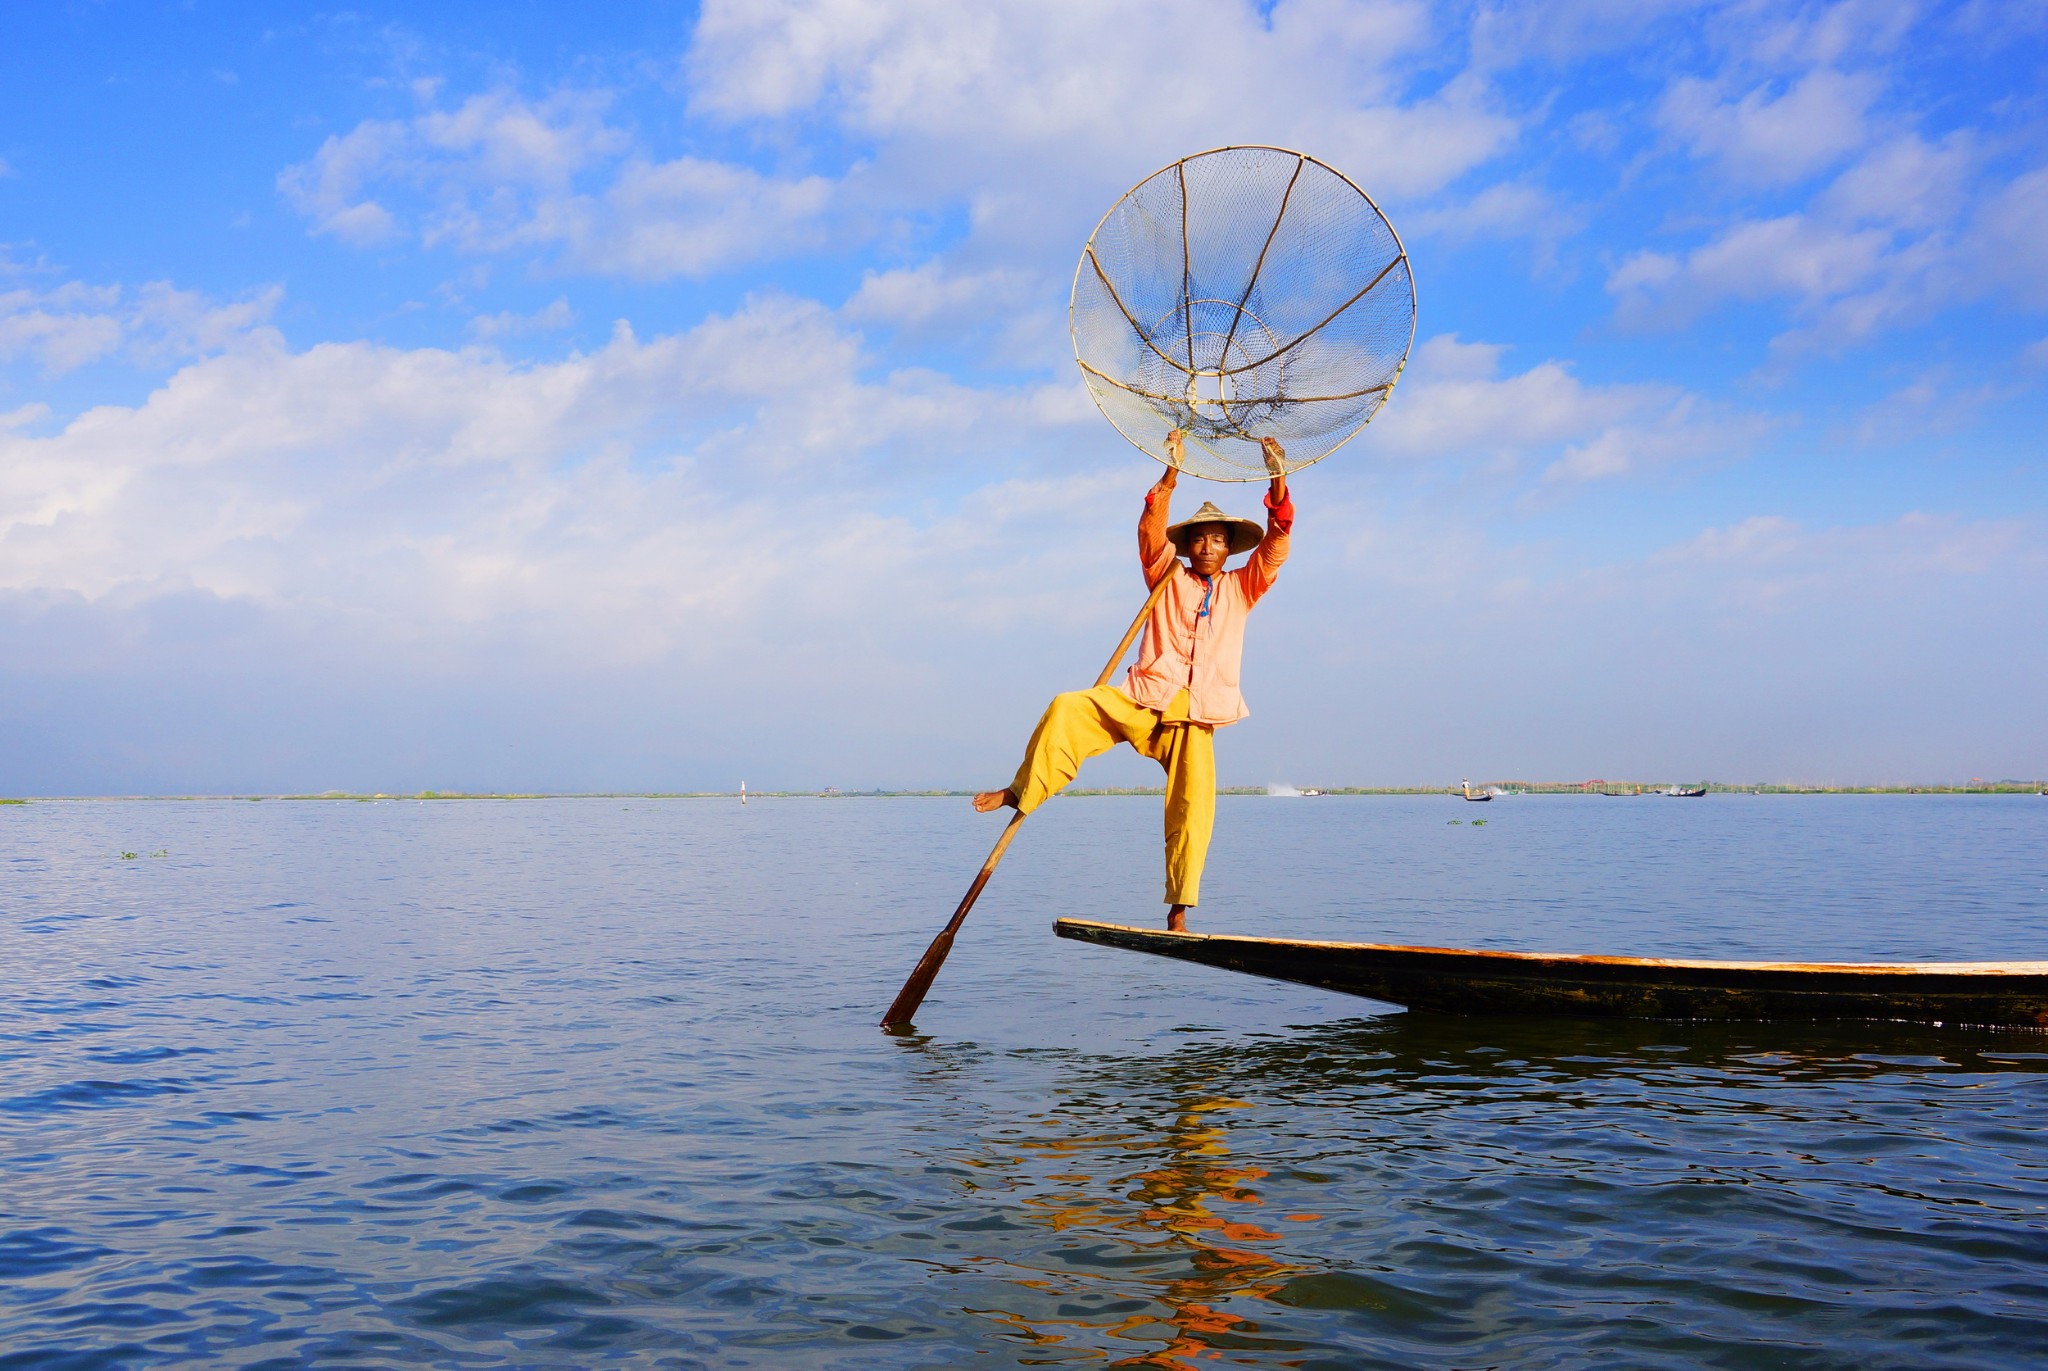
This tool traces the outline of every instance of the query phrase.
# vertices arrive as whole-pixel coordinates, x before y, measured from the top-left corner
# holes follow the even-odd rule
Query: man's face
[[[1230,553],[1230,532],[1227,526],[1218,524],[1204,524],[1190,530],[1186,540],[1187,553],[1192,570],[1203,576],[1213,576],[1219,573]]]

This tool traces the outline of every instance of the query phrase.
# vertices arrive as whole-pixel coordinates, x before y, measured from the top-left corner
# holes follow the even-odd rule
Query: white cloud
[[[1925,9],[1921,0],[1693,0],[1500,0],[1480,7],[1471,26],[1474,60],[1487,69],[1509,69],[1535,60],[1563,64],[1623,51],[1632,63],[1686,58],[1701,47],[1723,58],[1731,70],[1797,71],[1893,54]]]
[[[1023,0],[964,6],[881,0],[715,0],[704,7],[686,63],[695,111],[735,121],[775,121],[821,110],[854,132],[916,149],[888,167],[891,177],[928,188],[990,189],[991,174],[1028,179],[1032,194],[1064,190],[1085,167],[1090,202],[1115,178],[1221,142],[1268,142],[1312,147],[1382,194],[1408,195],[1438,188],[1500,150],[1517,133],[1514,121],[1490,108],[1482,87],[1457,80],[1427,99],[1407,99],[1403,65],[1433,40],[1428,10],[1410,0],[1282,0],[1266,15],[1239,0],[1118,0],[1114,3]],[[1188,76],[1186,66],[1161,65],[1161,50],[1183,40],[1229,56],[1230,80]]]
[[[868,159],[837,185],[837,208],[864,222],[916,217],[957,198],[969,208],[968,240],[915,282],[932,317],[945,319],[953,295],[1001,270],[1051,276],[1096,212],[1146,169],[1209,143],[1266,141],[1311,147],[1393,201],[1437,194],[1512,146],[1520,132],[1487,74],[1536,54],[1564,58],[1607,49],[1644,25],[1698,23],[1691,4],[1619,8],[1598,0],[1483,11],[1472,21],[1473,67],[1428,91],[1403,73],[1444,53],[1442,18],[1413,4],[1283,0],[1267,16],[1238,0],[999,3],[953,8],[898,0],[714,0],[704,8],[685,61],[692,112],[751,130],[790,134],[828,120]],[[1721,70],[1672,79],[1652,112],[1655,123],[1740,189],[1784,189],[1840,167],[1832,186],[1803,206],[1769,214],[1748,210],[1689,248],[1638,250],[1610,275],[1619,321],[1631,328],[1683,325],[1726,300],[1789,301],[1794,317],[1776,352],[1838,348],[1944,307],[1970,275],[1948,237],[1970,205],[1982,138],[1966,130],[1931,139],[1909,130],[1910,115],[1877,113],[1918,9],[1892,0],[1846,0],[1834,5],[1763,3],[1715,10],[1707,43]],[[1404,214],[1415,231],[1449,241],[1528,236],[1548,264],[1559,242],[1584,230],[1585,214],[1524,175]],[[1193,29],[1234,54],[1233,82],[1160,82],[1156,72],[1160,34]],[[853,308],[909,310],[911,276],[876,272]],[[1287,90],[1286,101],[1243,101],[1242,89]]]
[[[980,270],[958,267],[937,259],[911,267],[867,272],[841,312],[854,323],[878,326],[898,342],[939,343],[955,351],[982,344],[997,364],[1037,369],[1051,366],[1065,376],[1070,345],[1065,309],[1068,281],[1058,274],[1015,266],[995,266]]]
[[[1016,0],[962,8],[905,0],[715,0],[702,11],[684,61],[691,116],[737,129],[764,150],[802,148],[821,119],[846,136],[834,167],[748,165],[696,155],[664,156],[612,121],[605,92],[559,92],[537,101],[500,88],[442,108],[437,84],[418,92],[427,107],[407,118],[365,120],[278,176],[279,193],[319,232],[363,247],[408,238],[473,254],[536,254],[557,268],[650,280],[700,276],[776,256],[929,235],[932,215],[964,209],[984,270],[1070,251],[1072,237],[1141,172],[1220,141],[1308,146],[1384,198],[1432,193],[1505,150],[1521,131],[1481,79],[1436,74],[1417,90],[1414,63],[1446,41],[1420,0],[1283,0],[1268,13],[1242,0],[1114,0],[1113,4]],[[1232,79],[1161,79],[1161,42],[1194,29],[1208,50],[1230,52]],[[1480,207],[1498,222],[1511,207],[1496,197]]]
[[[1815,202],[1820,213],[1837,221],[1887,224],[1909,229],[1926,229],[1955,222],[1967,202],[1970,180],[1978,159],[1973,134],[1963,129],[1932,145],[1914,133],[1903,135],[1881,146],[1842,173]]]
[[[740,166],[686,157],[663,163],[634,162],[625,166],[602,198],[602,212],[594,226],[568,234],[570,255],[582,266],[642,279],[705,276],[722,267],[818,244],[834,184],[821,176],[775,179]]]
[[[1817,222],[1798,213],[1772,219],[1741,221],[1682,258],[1646,251],[1629,256],[1610,276],[1607,289],[1618,298],[1617,313],[1624,325],[1682,321],[1721,299],[1754,300],[1784,295],[1811,302],[1838,296],[1868,284],[1879,274],[1892,240],[1889,234],[1875,229],[1852,230]]]
[[[101,405],[50,431],[47,412],[29,406],[0,426],[0,677],[16,703],[67,680],[141,673],[154,700],[181,679],[192,701],[171,728],[205,731],[215,745],[140,739],[130,755],[235,758],[186,776],[244,775],[281,755],[329,759],[290,785],[347,775],[380,789],[414,763],[400,738],[431,710],[463,737],[475,708],[514,715],[513,785],[545,753],[560,784],[677,783],[727,751],[799,783],[891,734],[900,740],[884,778],[920,779],[936,732],[1007,755],[1013,740],[992,741],[987,711],[1024,720],[1046,678],[1021,672],[968,686],[961,672],[1072,655],[1088,672],[1141,591],[1129,534],[1151,468],[1094,421],[1077,384],[972,390],[928,371],[883,369],[831,312],[812,302],[768,295],[681,333],[642,340],[622,325],[601,349],[522,365],[489,348],[450,351],[336,342],[293,352],[274,339],[186,366],[139,405]],[[596,753],[535,740],[517,701],[540,698],[552,731],[605,702],[582,726]],[[337,740],[310,737],[297,703],[339,693]],[[245,710],[223,711],[222,698],[255,679],[273,683]],[[386,723],[366,725],[350,692],[385,701]],[[436,743],[470,777],[491,759]]]
[[[157,366],[221,350],[264,330],[282,297],[282,288],[272,286],[238,301],[221,302],[156,281],[131,292],[117,286],[64,282],[54,285],[22,285],[0,292],[0,363],[28,359],[48,375],[62,374],[115,355],[142,366]]]
[[[265,330],[284,294],[282,286],[266,287],[238,301],[217,302],[198,292],[180,290],[165,282],[149,282],[138,290],[127,310],[125,322],[129,349],[138,362],[159,365],[223,350]]]
[[[1882,449],[1905,440],[1957,433],[1968,429],[1979,420],[1987,406],[2012,396],[2009,387],[1989,381],[1972,385],[1956,383],[1949,366],[1930,366],[1879,400],[1864,407],[1850,431],[1861,444]]]
[[[1630,527],[1550,540],[1473,520],[1463,500],[1439,516],[1413,512],[1395,519],[1375,503],[1343,512],[1342,525],[1359,530],[1342,556],[1344,596],[1329,596],[1295,620],[1276,598],[1257,650],[1289,666],[1261,677],[1254,721],[1273,774],[1315,779],[1357,773],[1432,780],[1481,757],[1489,775],[1912,778],[2037,774],[2048,757],[2048,735],[2032,699],[2012,695],[2012,673],[2048,668],[2048,652],[2010,627],[2033,612],[2048,582],[2048,547],[2039,518],[1982,520],[1928,512],[1830,528],[1766,511],[1629,553]],[[1997,671],[1958,670],[1961,663],[1997,662]]]
[[[1877,227],[1855,228],[1794,214],[1773,219],[1740,221],[1709,242],[1680,257],[1645,251],[1628,258],[1611,274],[1606,288],[1616,299],[1616,320],[1625,328],[1679,328],[1726,301],[1789,300],[1799,324],[1772,339],[1775,355],[1836,349],[1869,339],[1890,326],[1915,321],[1963,297],[1959,265],[1951,243],[1939,233],[1907,238]]]
[[[1512,67],[1536,59],[1560,62],[1633,47],[1644,42],[1647,30],[1671,18],[1693,21],[1698,12],[1712,7],[1713,0],[1515,0],[1481,6],[1473,19],[1472,44],[1475,61],[1488,68]]]
[[[105,297],[91,298],[83,292],[63,288],[49,292],[18,290],[0,294],[0,362],[30,356],[49,373],[64,373],[117,351],[125,333],[119,321],[110,311],[116,301]]]
[[[1542,473],[1547,482],[1572,484],[1629,476],[1681,461],[1743,457],[1772,426],[1764,416],[1714,414],[1698,398],[1687,395],[1637,421],[1611,425],[1587,441],[1572,445]]]
[[[1650,559],[1653,563],[1688,564],[1700,561],[1722,562],[1737,559],[1751,561],[1764,557],[1781,558],[1787,551],[1797,547],[1801,531],[1796,523],[1780,516],[1758,515],[1724,528],[1708,528],[1687,542],[1661,550]]]
[[[1020,273],[999,269],[979,272],[951,270],[936,260],[915,267],[865,272],[860,286],[844,308],[849,318],[914,329],[938,323],[956,326],[985,318],[993,310],[1017,308],[1035,284]]]
[[[278,176],[278,188],[289,203],[312,221],[316,232],[331,234],[359,247],[387,240],[398,232],[392,214],[380,204],[362,197],[367,186],[379,178],[407,143],[405,125],[390,121],[365,121],[347,134],[327,138],[309,162],[289,167]]]
[[[2048,210],[2048,172],[2011,173],[1998,166],[2013,150],[1993,133],[1996,117],[1960,127],[1931,109],[1914,109],[1909,43],[1926,10],[1915,0],[1845,0],[1819,5],[1762,0],[1722,8],[1707,27],[1723,68],[1711,76],[1683,75],[1670,82],[1655,111],[1658,124],[1697,157],[1711,160],[1741,198],[1727,221],[1696,213],[1676,222],[1710,225],[1703,240],[1682,248],[1640,246],[1609,272],[1617,322],[1630,329],[1682,327],[1727,302],[1782,303],[1790,317],[1770,345],[1773,358],[1840,349],[1994,295],[2026,308],[2048,303],[2048,260],[2037,225]],[[1829,185],[1786,206],[1785,192],[1837,168]],[[1938,118],[1951,127],[1936,138],[1913,127]],[[1759,191],[1772,191],[1773,214],[1755,208]]]
[[[1838,64],[1848,59],[1893,54],[1924,11],[1922,0],[1838,0],[1834,3],[1817,5],[1795,2],[1773,6],[1730,5],[1723,14],[1725,29],[1747,58],[1754,62],[1800,66]]]
[[[1970,520],[1915,511],[1887,523],[1811,530],[1781,516],[1755,516],[1728,527],[1706,529],[1690,540],[1659,551],[1648,560],[1651,566],[1669,567],[1708,563],[1728,564],[1741,570],[1734,584],[1739,594],[1759,602],[1780,602],[1792,589],[1845,588],[1878,570],[1886,582],[1925,576],[1984,576],[2003,566],[2026,563],[2038,570],[2043,558],[2027,548],[2030,527],[2022,520]]]
[[[1093,670],[1138,595],[1128,529],[1150,467],[1108,447],[1084,409],[1060,411],[1079,387],[973,391],[918,372],[876,373],[860,341],[817,304],[769,296],[681,334],[643,340],[622,329],[599,350],[523,366],[494,354],[342,344],[244,349],[186,367],[141,405],[94,409],[45,437],[0,422],[0,628],[14,700],[31,659],[40,680],[110,679],[108,661],[147,673],[153,701],[177,675],[206,703],[147,715],[164,737],[119,736],[159,785],[247,786],[254,767],[278,765],[274,784],[692,784],[731,778],[957,784],[1005,764],[1044,692]],[[1821,694],[1873,664],[1834,627],[1902,587],[1932,607],[1891,627],[1902,655],[1941,644],[1941,616],[1978,593],[1929,588],[1962,579],[2014,594],[2042,582],[2026,529],[1925,516],[1870,530],[1810,531],[1770,518],[1715,531],[1651,559],[1577,569],[1412,518],[1381,526],[1331,575],[1344,529],[1377,527],[1349,510],[1357,472],[1304,473],[1299,558],[1260,631],[1256,729],[1230,741],[1237,759],[1302,757],[1343,780],[1424,773],[1480,719],[1544,717],[1545,729],[1502,732],[1498,757],[1549,739],[1528,771],[1579,770],[1599,747],[1673,745],[1670,727],[1628,729],[1648,691],[1612,698],[1571,671],[1623,642],[1738,666],[1736,682],[1685,696],[1695,748],[1705,727],[1731,732],[1712,768],[1785,754],[1784,679],[1797,671]],[[1416,400],[1415,451],[1541,454],[1634,426],[1655,434],[1692,423],[1682,391],[1583,385],[1554,362],[1510,372],[1498,346],[1428,340],[1389,418]],[[574,746],[517,745],[502,768],[455,743],[431,752],[451,769],[422,773],[407,728],[466,738],[478,711],[502,713],[507,739],[560,731]],[[355,698],[335,706],[327,742],[284,707],[336,680],[385,702],[373,721]],[[222,693],[253,674],[275,726],[221,715]],[[1063,446],[1093,434],[1078,464],[1019,459],[1019,445]],[[1415,737],[1352,737],[1351,717],[1403,719]],[[211,721],[217,771],[193,771],[194,720]],[[51,766],[52,785],[112,785],[113,772]],[[1333,644],[1371,644],[1371,671],[1327,660]],[[1470,670],[1475,653],[1521,664],[1512,677]]]
[[[394,640],[428,641],[439,631],[529,622],[602,657],[671,650],[705,622],[741,623],[778,595],[809,596],[804,571],[823,556],[840,567],[834,597],[931,551],[887,505],[889,491],[944,468],[943,456],[976,430],[1016,437],[1046,427],[1041,400],[1027,392],[971,392],[933,375],[900,371],[869,380],[861,344],[815,304],[769,297],[682,334],[642,342],[624,327],[599,351],[525,368],[487,351],[396,350],[357,342],[291,352],[275,342],[189,365],[140,406],[94,408],[46,438],[0,428],[0,590],[125,600],[191,591],[379,623]],[[888,530],[864,552],[840,544]]]
[[[2017,302],[2035,307],[2048,307],[2048,231],[2048,167],[2039,167],[2018,176],[1990,196],[1964,241],[1972,275],[1981,289],[2006,291]]]
[[[1454,243],[1483,238],[1526,238],[1547,246],[1576,234],[1586,225],[1583,212],[1545,188],[1524,181],[1497,182],[1462,200],[1432,207],[1414,215],[1413,222],[1419,235],[1435,235]]]
[[[1586,385],[1559,361],[1545,361],[1517,374],[1501,374],[1504,348],[1440,335],[1421,344],[1395,400],[1368,432],[1374,450],[1412,458],[1493,460],[1517,467],[1540,464],[1545,481],[1571,483],[1629,475],[1676,460],[1715,454],[1738,455],[1752,445],[1764,425],[1753,417],[1714,414],[1682,388],[1658,384]]]
[[[1586,387],[1561,363],[1548,360],[1515,375],[1501,376],[1502,346],[1462,342],[1453,335],[1440,335],[1421,343],[1395,400],[1371,430],[1379,449],[1411,457],[1518,456],[1591,435],[1631,414],[1672,403],[1678,393],[1666,386]]]
[[[1933,145],[1911,134],[1887,142],[1847,169],[1804,210],[1767,219],[1741,218],[1683,254],[1641,249],[1620,262],[1606,281],[1620,325],[1629,328],[1679,327],[1727,301],[1788,300],[1797,324],[1772,341],[1775,353],[1836,349],[1993,294],[2026,308],[2048,305],[2048,241],[2038,228],[2048,217],[2048,168],[2037,168],[1988,185],[1974,174],[1980,158],[1976,138],[1965,130]]]
[[[536,102],[501,89],[471,97],[452,109],[430,108],[407,120],[366,120],[346,134],[328,138],[310,161],[288,168],[277,178],[281,194],[321,232],[362,247],[413,234],[427,247],[444,245],[472,254],[551,250],[571,268],[640,279],[697,277],[814,242],[834,187],[820,176],[774,177],[748,167],[687,156],[661,162],[633,154],[633,139],[604,120],[609,101],[602,93],[561,92]]]
[[[525,314],[508,311],[476,316],[470,320],[469,329],[473,336],[482,340],[558,331],[570,327],[578,316],[564,295],[539,310]]]
[[[1657,119],[1663,127],[1686,141],[1694,155],[1715,160],[1726,177],[1741,183],[1775,186],[1798,182],[1832,166],[1870,140],[1868,109],[1883,87],[1880,78],[1868,73],[1847,74],[1823,68],[1809,72],[1780,93],[1761,85],[1730,102],[1716,83],[1688,77],[1675,82],[1658,106]]]
[[[420,145],[469,165],[480,180],[493,184],[527,184],[557,188],[568,185],[578,173],[606,156],[622,151],[629,144],[625,133],[606,124],[603,117],[611,99],[601,92],[559,92],[540,103],[529,102],[508,91],[501,90],[470,97],[454,110],[429,110],[411,121],[410,134]]]

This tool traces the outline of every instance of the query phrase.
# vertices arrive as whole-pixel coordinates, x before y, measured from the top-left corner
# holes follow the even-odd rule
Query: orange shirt
[[[1147,494],[1138,527],[1139,552],[1149,589],[1167,575],[1174,578],[1148,616],[1135,665],[1128,671],[1123,688],[1139,704],[1165,713],[1178,691],[1188,690],[1187,719],[1215,727],[1232,723],[1249,715],[1239,690],[1245,619],[1253,606],[1270,588],[1287,556],[1294,511],[1291,498],[1275,507],[1267,495],[1267,536],[1242,567],[1218,573],[1210,584],[1187,567],[1168,538],[1170,492],[1156,484]]]

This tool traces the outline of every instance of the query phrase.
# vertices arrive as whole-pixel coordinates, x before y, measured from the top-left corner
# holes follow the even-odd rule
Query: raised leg
[[[1073,780],[1084,760],[1110,750],[1130,733],[1129,713],[1144,713],[1113,687],[1104,686],[1085,691],[1065,692],[1053,698],[1034,731],[1016,776],[1001,798],[987,809],[1006,803],[1027,815]],[[976,796],[975,808],[984,809],[983,796]]]

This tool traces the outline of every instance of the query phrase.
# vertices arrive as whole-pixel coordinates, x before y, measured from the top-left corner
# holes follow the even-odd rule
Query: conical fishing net
[[[1267,479],[1258,439],[1271,435],[1284,445],[1289,472],[1317,461],[1359,431],[1385,403],[1403,367],[1413,336],[1415,297],[1406,251],[1379,208],[1342,174],[1309,156],[1271,147],[1226,147],[1186,158],[1155,173],[1122,197],[1094,230],[1077,268],[1069,314],[1077,358],[1097,405],[1122,434],[1154,457],[1167,462],[1165,436],[1177,427],[1187,435],[1181,470],[1218,481]]]

